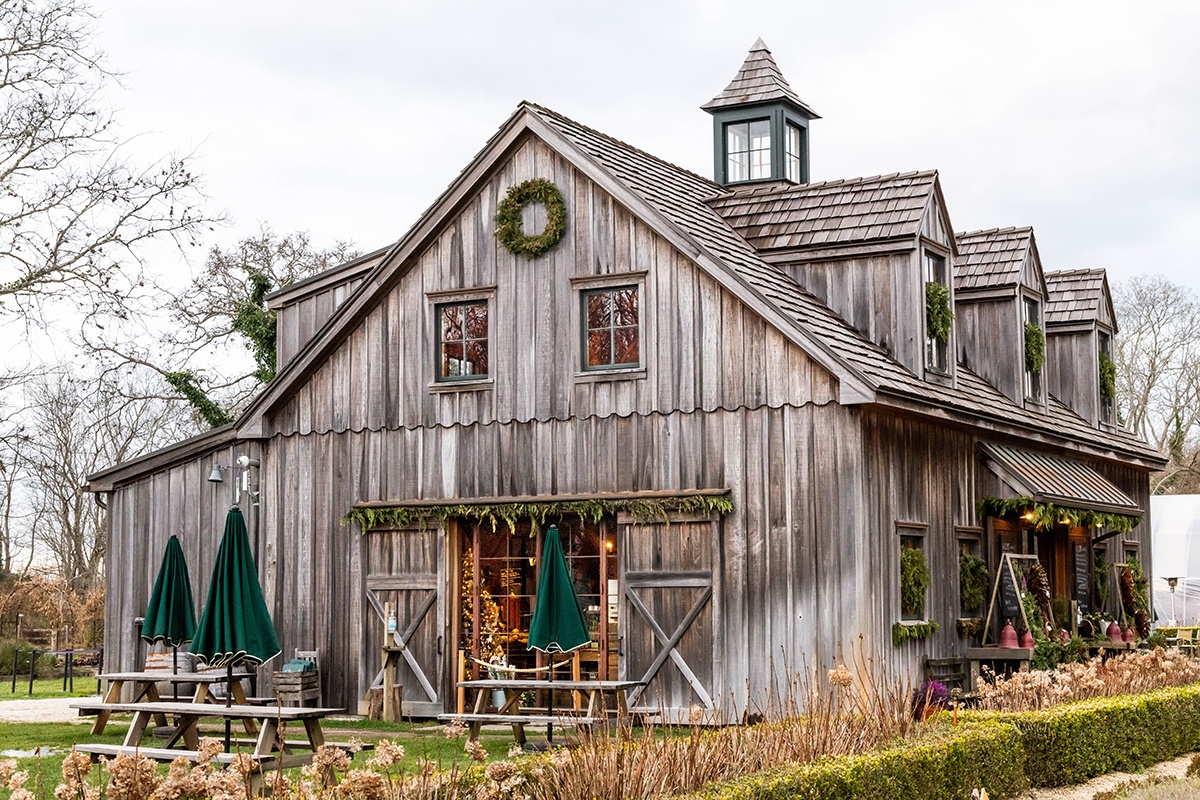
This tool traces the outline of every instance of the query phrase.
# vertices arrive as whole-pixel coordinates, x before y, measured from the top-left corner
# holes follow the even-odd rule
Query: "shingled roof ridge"
[[[971,231],[955,232],[956,241],[968,237],[976,237],[989,236],[1002,233],[1017,233],[1024,234],[1033,232],[1033,226],[1014,226],[1000,227]]]
[[[550,116],[581,129],[590,134],[598,137],[699,181],[715,190],[723,188],[710,179],[646,151],[617,138],[579,122],[557,111],[530,101],[521,101],[520,106],[528,108],[536,113]]]
[[[1048,271],[1044,271],[1044,276],[1047,281],[1064,279],[1065,278],[1086,275],[1091,275],[1099,277],[1107,276],[1105,268],[1077,268],[1075,269],[1069,269]]]
[[[786,193],[815,191],[828,188],[853,188],[888,181],[913,178],[937,179],[938,173],[937,169],[890,173],[865,177],[843,178],[804,184],[782,184],[775,182],[768,184],[749,184],[725,188],[711,199],[749,196],[757,194]]]

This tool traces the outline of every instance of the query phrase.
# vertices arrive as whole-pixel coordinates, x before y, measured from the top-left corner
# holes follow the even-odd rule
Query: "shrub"
[[[1026,759],[1019,731],[1011,725],[992,722],[958,727],[954,732],[901,743],[880,751],[856,756],[823,759],[808,765],[777,770],[711,786],[691,796],[693,800],[836,800],[865,799],[880,800],[922,798],[933,800],[970,797],[972,789],[983,786],[993,798],[1014,797],[1030,786],[1022,769]]]
[[[28,677],[30,666],[29,660],[33,647],[29,642],[3,638],[0,642],[0,674],[11,678],[13,670],[14,650],[18,651],[17,664],[17,671],[18,679],[23,676]],[[55,660],[53,656],[39,654],[35,670],[37,677],[46,677],[55,673]]]
[[[1035,786],[1060,786],[1084,782],[1093,777],[1115,771],[1139,771],[1154,763],[1200,749],[1200,727],[1194,723],[1200,713],[1200,685],[1134,695],[1099,698],[1046,710],[1003,717],[1020,730],[1024,745],[1026,774]]]

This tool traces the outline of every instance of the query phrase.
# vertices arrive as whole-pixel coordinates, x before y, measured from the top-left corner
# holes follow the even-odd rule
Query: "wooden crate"
[[[319,704],[321,696],[319,671],[301,672],[288,672],[274,671],[273,676],[274,690],[282,702],[302,704],[308,700],[316,700]]]

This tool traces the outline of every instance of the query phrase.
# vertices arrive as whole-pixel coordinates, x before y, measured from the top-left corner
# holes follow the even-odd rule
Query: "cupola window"
[[[787,179],[796,183],[805,182],[807,178],[803,173],[803,140],[804,132],[799,126],[789,123],[786,126],[785,155],[785,166]]]
[[[772,178],[770,120],[762,119],[744,122],[726,124],[727,175],[730,182],[767,179]]]

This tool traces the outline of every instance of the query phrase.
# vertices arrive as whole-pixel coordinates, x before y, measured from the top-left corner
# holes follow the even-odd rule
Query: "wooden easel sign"
[[[1003,553],[993,587],[982,640],[983,645],[998,643],[998,631],[1004,626],[1004,620],[1022,620],[1026,630],[1033,630],[1025,610],[1024,595],[1028,590],[1023,587],[1023,581],[1030,566],[1040,563],[1037,555],[1025,554]],[[1055,625],[1051,612],[1051,618],[1045,621],[1054,629]]]

